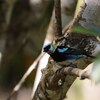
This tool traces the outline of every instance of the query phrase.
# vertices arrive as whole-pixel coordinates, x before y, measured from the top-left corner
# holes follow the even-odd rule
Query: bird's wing
[[[63,46],[58,46],[57,49],[58,52],[65,55],[67,54],[71,55],[83,55],[88,57],[95,58],[95,57],[88,54],[84,51],[77,50],[77,49]],[[67,55],[67,56],[68,56],[69,55]]]
[[[80,51],[72,48],[68,48],[68,50],[64,53],[76,55],[79,55],[84,54]]]
[[[62,46],[58,46],[57,50],[58,50],[59,53],[69,54],[78,55],[84,54],[84,53],[80,51],[73,48],[66,47]]]
[[[58,48],[58,50],[57,48],[58,52],[63,53],[67,51],[69,49],[67,48]]]
[[[68,48],[66,52],[63,53],[65,54],[78,55],[79,56],[80,54],[80,58],[82,56],[86,56],[92,58],[96,58],[93,56],[86,53],[88,52],[78,50],[73,48]]]

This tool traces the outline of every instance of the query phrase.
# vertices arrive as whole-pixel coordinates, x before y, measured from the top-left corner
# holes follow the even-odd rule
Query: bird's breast
[[[53,61],[60,62],[67,60],[67,57],[64,55],[60,53],[53,53],[55,54],[51,54],[51,57],[55,60]]]

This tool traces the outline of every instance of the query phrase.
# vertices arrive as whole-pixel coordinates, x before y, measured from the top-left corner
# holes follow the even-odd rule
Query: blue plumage
[[[66,61],[70,61],[73,60],[71,61],[78,59],[86,57],[93,57],[89,55],[84,52],[83,52],[79,50],[67,47],[63,46],[57,46],[49,44],[50,45],[45,46],[44,48],[44,52],[46,52],[55,60],[53,61],[59,62]]]
[[[62,53],[68,50],[68,48],[58,48],[58,52],[61,53]]]

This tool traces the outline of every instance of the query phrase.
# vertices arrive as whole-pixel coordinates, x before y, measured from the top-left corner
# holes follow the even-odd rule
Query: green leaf
[[[72,30],[72,32],[80,33],[90,35],[98,36],[99,35],[100,37],[100,34],[99,34],[96,32],[92,30],[88,29],[85,28],[79,25],[76,25]]]

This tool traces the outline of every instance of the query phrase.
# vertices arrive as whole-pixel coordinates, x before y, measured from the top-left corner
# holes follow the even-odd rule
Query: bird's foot
[[[70,67],[77,68],[77,64],[70,63],[66,65],[63,65],[63,67]]]

